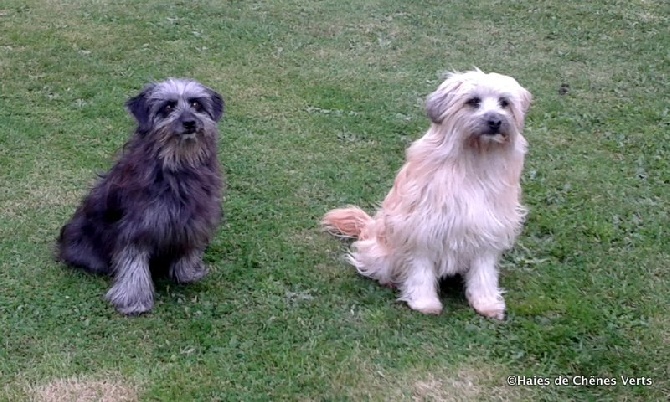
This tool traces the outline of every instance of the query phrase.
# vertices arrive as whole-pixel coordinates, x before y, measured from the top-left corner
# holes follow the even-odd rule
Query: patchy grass
[[[543,390],[523,387],[512,387],[501,384],[500,380],[510,371],[509,367],[479,362],[477,363],[462,362],[453,364],[448,367],[429,367],[421,364],[398,371],[379,366],[356,365],[360,370],[358,380],[354,383],[336,385],[328,394],[351,400],[395,400],[460,402],[490,400],[508,401],[513,400],[535,400],[541,395],[548,395]]]
[[[47,384],[41,385],[29,390],[28,395],[33,399],[40,402],[70,402],[74,401],[83,402],[134,402],[138,400],[137,393],[133,386],[122,381],[110,379],[100,380],[95,380],[74,377],[76,378],[59,379]]]
[[[536,1],[301,1],[65,1],[5,0],[0,7],[0,316],[0,400],[30,400],[52,395],[66,399],[135,400],[662,400],[670,391],[667,359],[670,303],[668,222],[670,191],[669,30],[670,9],[664,0],[594,2]],[[423,100],[447,69],[465,70],[474,66],[514,76],[535,95],[525,132],[531,146],[524,178],[525,200],[531,212],[521,240],[501,264],[510,317],[502,325],[478,317],[469,309],[457,280],[445,284],[446,313],[438,317],[423,317],[395,302],[395,293],[359,277],[340,259],[345,245],[318,232],[317,220],[329,208],[350,203],[372,208],[387,192],[408,144],[427,129]],[[188,287],[159,283],[155,313],[136,319],[121,318],[101,299],[110,282],[68,270],[50,260],[54,238],[98,172],[107,168],[133,128],[122,104],[148,81],[172,76],[191,76],[224,93],[228,107],[219,155],[228,173],[227,221],[205,256],[213,271],[204,282]],[[508,375],[549,378],[560,376],[610,377],[620,379],[615,387],[508,387]],[[651,378],[652,386],[623,386],[619,376]],[[106,383],[96,373],[118,373]]]

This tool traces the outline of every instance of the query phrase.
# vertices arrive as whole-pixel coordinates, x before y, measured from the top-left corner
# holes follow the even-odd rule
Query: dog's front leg
[[[468,271],[465,276],[466,286],[466,295],[471,306],[480,314],[487,317],[502,320],[505,318],[505,302],[501,291],[498,286],[498,272],[496,266],[499,257],[497,253],[484,253],[474,258]]]
[[[408,270],[406,279],[400,286],[402,292],[400,300],[406,301],[409,307],[424,314],[440,314],[443,309],[443,305],[439,300],[437,284],[437,278],[435,270],[434,263],[429,259],[421,257],[416,257],[408,261]]]
[[[208,272],[202,260],[203,251],[199,250],[191,250],[171,263],[170,270],[170,276],[175,282],[184,284],[187,283],[193,283],[203,278]]]
[[[119,251],[113,258],[113,266],[115,278],[115,282],[113,286],[106,294],[106,299],[113,304],[120,313],[127,315],[134,315],[148,312],[153,308],[154,300],[154,287],[149,268],[149,260],[147,252],[128,246]]]

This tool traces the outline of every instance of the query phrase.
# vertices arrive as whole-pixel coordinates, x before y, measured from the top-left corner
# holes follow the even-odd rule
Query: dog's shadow
[[[459,274],[455,274],[457,275],[441,278],[438,283],[441,299],[451,301],[455,303],[460,304],[467,301],[465,293],[465,283],[464,278]]]
[[[156,295],[167,296],[174,293],[186,296],[193,294],[197,294],[202,291],[203,282],[208,278],[206,277],[199,281],[192,283],[178,283],[168,276],[167,270],[161,269],[151,269],[151,276],[154,286],[154,291]]]

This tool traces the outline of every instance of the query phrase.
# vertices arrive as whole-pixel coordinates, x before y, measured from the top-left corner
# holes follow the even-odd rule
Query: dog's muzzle
[[[499,114],[495,113],[486,113],[482,118],[482,124],[481,135],[497,135],[499,134],[505,136],[508,132],[508,125],[507,121],[505,117]]]
[[[180,117],[177,123],[179,128],[178,133],[182,139],[195,139],[197,130],[199,129],[198,125],[198,121],[195,116],[191,113],[183,113]]]

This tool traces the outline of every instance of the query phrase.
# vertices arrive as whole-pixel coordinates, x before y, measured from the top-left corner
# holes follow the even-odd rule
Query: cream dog
[[[321,223],[326,230],[337,236],[356,239],[348,259],[360,274],[378,281],[382,284],[399,288],[402,300],[411,308],[426,314],[440,314],[443,308],[438,295],[438,279],[459,273],[464,276],[468,301],[478,313],[491,318],[505,319],[505,302],[499,285],[497,264],[504,250],[511,248],[522,227],[525,211],[520,202],[521,195],[520,178],[528,144],[522,134],[525,116],[531,102],[531,94],[511,77],[477,70],[463,73],[453,73],[427,98],[426,109],[432,125],[423,137],[413,143],[407,151],[406,162],[396,177],[394,185],[374,217],[354,206],[328,211]]]

